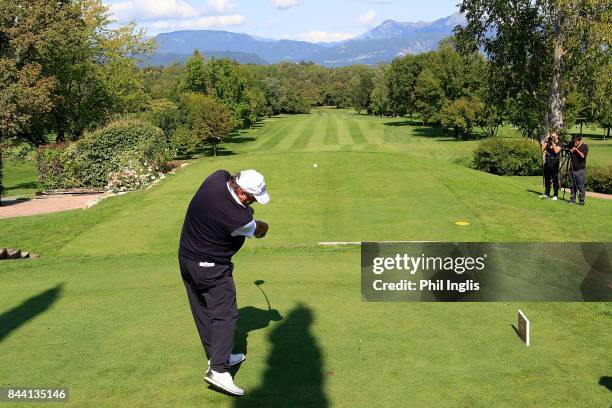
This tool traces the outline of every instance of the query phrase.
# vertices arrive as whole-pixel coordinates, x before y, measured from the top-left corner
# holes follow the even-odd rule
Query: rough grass
[[[26,160],[22,161],[10,160],[6,160],[4,164],[4,190],[1,196],[9,196],[32,197],[34,196],[38,188],[36,168],[36,164],[34,160]]]

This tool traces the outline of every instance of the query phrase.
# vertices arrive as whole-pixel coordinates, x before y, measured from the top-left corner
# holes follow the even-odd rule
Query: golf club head
[[[269,315],[269,320],[272,321],[281,321],[283,318],[281,314],[276,309],[272,309],[268,311]]]
[[[257,280],[253,283],[258,286],[259,286],[265,283],[265,281],[263,280]]]

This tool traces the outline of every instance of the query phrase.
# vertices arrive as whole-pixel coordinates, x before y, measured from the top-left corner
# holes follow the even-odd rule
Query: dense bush
[[[173,150],[178,157],[188,158],[200,148],[202,147],[199,139],[195,133],[191,132],[188,128],[184,127],[178,127],[174,132],[172,136],[170,141],[170,145]]]
[[[542,174],[541,165],[541,152],[539,143],[532,141],[517,139],[489,138],[480,143],[474,154],[473,165],[476,169],[499,175],[530,176]]]
[[[167,99],[153,100],[149,105],[149,110],[144,114],[144,118],[155,126],[159,127],[164,132],[167,141],[170,141],[175,130],[181,125],[183,120],[178,105]]]
[[[86,187],[101,188],[106,188],[113,173],[119,172],[126,163],[125,157],[129,153],[132,161],[137,160],[140,164],[154,173],[162,172],[171,155],[166,143],[162,130],[142,120],[121,120],[112,123],[105,127],[93,132],[85,134],[81,140],[67,145],[56,145],[40,149],[37,156],[39,178],[43,188],[48,189]]]
[[[281,98],[281,109],[284,113],[297,114],[302,113],[306,114],[310,112],[310,104],[307,99],[303,96],[296,93],[297,92],[289,91]]]
[[[56,189],[78,187],[78,186],[70,184],[64,176],[66,164],[62,159],[63,154],[66,149],[66,144],[59,144],[55,145],[50,145],[42,147],[38,150],[37,159],[37,169],[40,183],[44,189]]]
[[[485,107],[484,103],[475,97],[473,98],[462,97],[453,101],[447,101],[443,106],[439,115],[440,123],[444,129],[448,129],[453,128],[455,137],[461,136],[465,138],[469,137],[481,114]]]
[[[596,192],[608,194],[612,194],[612,166],[607,168],[594,168],[586,170],[586,178],[585,182],[586,186],[586,190]]]

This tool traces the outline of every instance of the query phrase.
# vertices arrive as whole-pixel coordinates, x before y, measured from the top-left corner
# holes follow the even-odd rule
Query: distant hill
[[[247,64],[268,65],[269,63],[261,58],[257,54],[232,51],[208,51],[204,53],[204,58],[208,58],[212,57],[219,58],[229,58],[243,64]],[[187,59],[191,54],[165,53],[160,53],[158,52],[151,56],[145,58],[141,66],[166,66],[177,62],[183,64],[185,63]]]
[[[196,48],[209,57],[228,57],[242,63],[264,64],[285,61],[293,62],[310,61],[326,66],[335,67],[356,64],[376,64],[380,62],[389,62],[394,58],[408,54],[416,54],[436,49],[440,40],[451,35],[455,26],[465,24],[466,20],[461,14],[457,13],[432,22],[399,22],[388,20],[353,39],[331,44],[318,44],[301,41],[285,40],[272,40],[246,34],[212,30],[194,30],[170,32],[157,35],[155,39],[159,47],[156,54],[146,60],[147,65],[166,65],[176,62],[183,62]]]

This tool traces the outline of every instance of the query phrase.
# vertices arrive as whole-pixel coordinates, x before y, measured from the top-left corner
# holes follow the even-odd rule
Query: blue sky
[[[178,30],[191,29],[215,29],[252,34],[275,39],[286,38],[317,42],[324,41],[338,41],[358,35],[387,19],[406,22],[430,21],[450,15],[457,11],[458,0],[430,0],[424,1],[398,0],[192,0],[102,0],[105,5],[110,6],[113,17],[121,24],[132,20],[146,29],[149,35]]]

